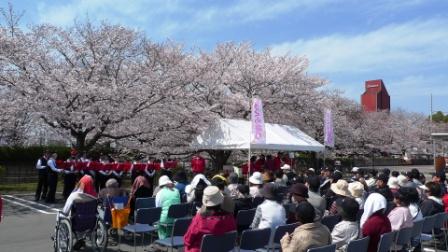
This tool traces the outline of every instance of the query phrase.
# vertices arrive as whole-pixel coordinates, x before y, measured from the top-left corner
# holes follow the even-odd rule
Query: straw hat
[[[263,184],[263,180],[262,175],[260,172],[254,172],[249,178],[249,182],[256,185],[260,185]]]
[[[168,184],[173,184],[173,183],[169,178],[167,175],[164,175],[160,177],[159,180],[159,186],[164,186]]]
[[[350,197],[351,195],[348,189],[348,185],[347,181],[340,179],[335,183],[331,184],[331,185],[330,189],[336,194],[343,196]]]
[[[209,186],[205,188],[203,192],[203,197],[202,202],[204,206],[209,207],[217,206],[223,203],[224,199],[224,196],[217,186]]]
[[[353,182],[348,185],[348,189],[353,198],[359,198],[363,196],[364,192],[364,185],[360,182],[356,181],[354,182]]]

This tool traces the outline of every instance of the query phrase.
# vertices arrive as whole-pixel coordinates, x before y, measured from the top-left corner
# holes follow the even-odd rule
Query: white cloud
[[[283,54],[287,53],[298,54],[303,54],[309,57],[312,71],[323,73],[331,73],[346,72],[350,73],[375,71],[398,70],[415,66],[416,72],[419,66],[423,67],[429,64],[448,63],[448,55],[445,50],[448,46],[448,19],[442,19],[441,18],[422,21],[418,20],[400,24],[394,24],[383,27],[377,30],[355,35],[335,34],[323,37],[306,40],[299,39],[295,41],[283,43],[271,46],[275,54]]]
[[[106,20],[135,26],[144,29],[155,30],[160,36],[169,36],[181,31],[199,29],[213,30],[224,26],[272,19],[286,13],[299,9],[298,15],[303,14],[305,11],[315,9],[331,2],[330,0],[286,0],[282,1],[272,0],[267,1],[257,0],[236,1],[235,3],[222,2],[221,4],[198,4],[193,1],[185,0],[135,0],[131,1],[117,0],[79,0],[68,2],[68,1],[50,5],[43,3],[39,4],[38,9],[39,21],[64,26],[73,24],[75,18],[84,18],[87,14],[91,20]]]
[[[448,84],[447,82],[448,80],[446,75],[439,74],[430,76],[418,74],[414,75],[405,76],[404,78],[392,81],[390,84],[394,91],[390,93],[399,98],[407,99],[418,96],[425,96],[429,97],[431,93],[438,96],[448,96]]]

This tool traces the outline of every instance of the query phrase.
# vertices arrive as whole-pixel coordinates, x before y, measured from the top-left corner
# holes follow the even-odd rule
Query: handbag
[[[111,204],[111,210],[112,224],[112,228],[119,229],[121,229],[128,224],[128,220],[130,212],[131,212],[130,205],[130,201],[129,199],[125,207],[121,209],[115,208],[117,207],[113,204]]]

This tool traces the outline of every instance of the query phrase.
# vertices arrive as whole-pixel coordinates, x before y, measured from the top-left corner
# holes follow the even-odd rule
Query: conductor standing
[[[50,153],[46,152],[41,156],[43,157],[39,158],[36,164],[36,168],[38,171],[38,182],[35,194],[35,201],[39,201],[41,199],[45,200],[47,192],[48,186],[48,182],[47,184],[48,178],[48,168],[47,161],[48,163],[49,154]]]
[[[48,167],[49,167],[48,174],[48,184],[49,190],[46,199],[46,203],[54,203],[55,201],[55,197],[57,185],[58,175],[62,170],[57,168],[56,161],[57,157],[57,153],[53,153],[47,163]]]

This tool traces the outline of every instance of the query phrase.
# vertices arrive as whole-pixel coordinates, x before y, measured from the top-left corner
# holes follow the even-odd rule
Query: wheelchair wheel
[[[108,230],[104,222],[100,219],[98,219],[97,222],[95,229],[92,233],[92,235],[91,239],[94,246],[96,250],[101,251],[106,251],[108,240]]]
[[[69,221],[65,219],[61,219],[63,220],[60,220],[59,225],[56,230],[56,234],[55,249],[56,252],[68,252],[72,251],[72,244],[73,240],[72,239],[72,235],[71,226]]]

